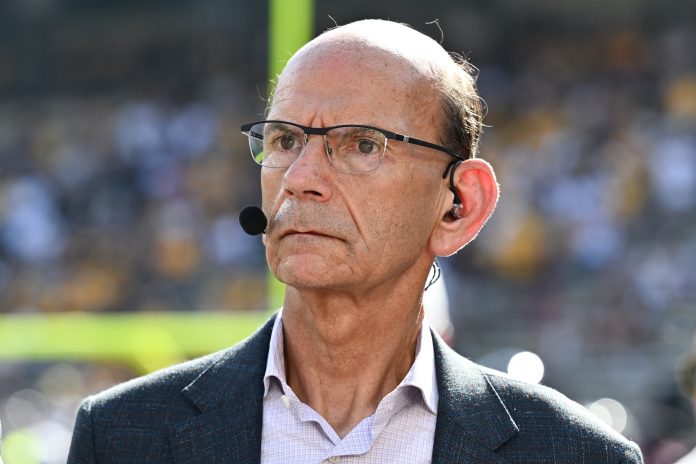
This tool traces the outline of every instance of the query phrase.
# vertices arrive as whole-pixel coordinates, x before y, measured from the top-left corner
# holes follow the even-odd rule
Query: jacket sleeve
[[[94,434],[92,420],[91,403],[88,397],[81,405],[78,411],[72,438],[71,446],[66,464],[97,464],[94,442]]]
[[[0,421],[0,464],[3,464],[2,455],[2,425]]]

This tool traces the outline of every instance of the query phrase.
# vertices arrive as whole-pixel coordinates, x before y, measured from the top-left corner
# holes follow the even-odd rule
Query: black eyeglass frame
[[[373,130],[382,133],[386,139],[400,141],[432,149],[443,152],[455,158],[455,159],[448,164],[443,174],[443,180],[450,172],[450,189],[455,195],[455,204],[461,203],[459,197],[453,184],[453,176],[457,166],[462,162],[471,158],[471,154],[464,157],[449,148],[433,143],[369,125],[357,124],[347,124],[325,127],[310,127],[288,121],[280,120],[261,120],[241,125],[240,129],[243,134],[250,136],[250,132],[252,127],[258,124],[273,123],[278,123],[290,125],[301,129],[305,136],[305,145],[309,135],[316,135],[325,136],[330,130],[345,127],[355,127]]]
[[[346,127],[355,127],[373,130],[384,134],[387,139],[401,141],[437,150],[448,154],[462,161],[469,158],[469,155],[465,158],[454,151],[446,147],[426,141],[372,126],[359,124],[347,124],[325,127],[312,127],[304,126],[299,124],[281,120],[262,120],[242,125],[240,128],[242,133],[249,135],[250,130],[254,125],[264,123],[281,123],[291,125],[302,129],[305,135],[318,135],[325,136],[329,130]]]

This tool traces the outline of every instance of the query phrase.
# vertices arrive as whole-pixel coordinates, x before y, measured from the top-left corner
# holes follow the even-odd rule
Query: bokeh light
[[[516,379],[535,384],[541,382],[545,372],[544,364],[540,357],[534,353],[527,351],[516,353],[510,360],[507,367],[507,371],[509,375]]]
[[[628,414],[624,406],[616,400],[609,398],[603,398],[591,403],[588,407],[589,410],[615,430],[620,433],[624,431],[628,422]]]

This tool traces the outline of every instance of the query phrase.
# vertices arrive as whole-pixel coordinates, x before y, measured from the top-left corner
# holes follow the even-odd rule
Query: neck
[[[396,296],[357,300],[346,296],[303,292],[288,287],[283,311],[284,347],[288,383],[300,400],[312,407],[328,421],[340,436],[347,434],[358,422],[374,413],[381,399],[402,381],[414,361],[416,345],[423,318],[421,301],[422,291],[408,291]]]

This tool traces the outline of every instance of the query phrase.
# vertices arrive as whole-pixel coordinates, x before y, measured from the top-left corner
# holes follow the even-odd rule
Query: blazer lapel
[[[195,380],[182,391],[201,413],[189,421],[171,426],[170,437],[174,461],[179,464],[259,463],[260,459],[263,406],[263,379],[274,316],[257,332],[244,342],[227,351]],[[433,333],[439,400],[432,464],[462,463],[475,464],[503,464],[507,462],[494,451],[517,433],[518,429],[501,400],[479,367],[452,351],[439,336]]]
[[[259,463],[260,459],[263,406],[263,379],[274,316],[258,331],[245,341],[225,352],[218,361],[214,363],[182,391],[201,413],[190,420],[173,426],[169,432],[174,461],[179,464]]]
[[[445,344],[439,336],[433,333],[436,369],[439,395],[438,410],[432,464],[458,463],[479,464],[503,463],[508,462],[494,452],[519,431],[507,410],[485,375],[476,364],[458,355]]]

